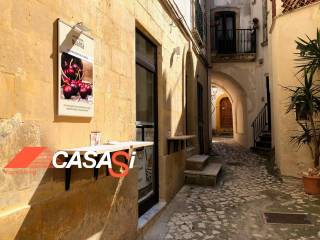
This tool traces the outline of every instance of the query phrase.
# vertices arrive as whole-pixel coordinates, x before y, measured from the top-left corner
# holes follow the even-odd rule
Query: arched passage
[[[244,90],[237,82],[237,81],[230,76],[224,73],[212,71],[210,74],[210,78],[212,85],[222,88],[227,94],[232,105],[232,112],[233,132],[235,141],[244,146],[248,148],[250,143],[249,138],[250,137],[248,124],[247,99],[246,94]]]

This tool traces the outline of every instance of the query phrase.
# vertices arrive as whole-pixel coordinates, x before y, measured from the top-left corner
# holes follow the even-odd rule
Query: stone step
[[[272,140],[272,136],[267,134],[263,134],[259,136],[259,139],[262,141],[267,141],[271,142]]]
[[[272,151],[272,148],[260,147],[253,147],[250,149],[254,152],[267,152]]]
[[[189,170],[203,170],[207,163],[209,156],[207,155],[192,155],[191,157],[187,158],[186,163],[186,169]]]
[[[268,157],[272,155],[273,151],[273,149],[271,148],[256,147],[252,147],[251,150],[253,152],[259,155],[264,157]]]
[[[215,186],[217,181],[217,178],[221,170],[222,166],[223,165],[219,163],[209,162],[207,166],[201,171],[197,170],[186,170],[184,171],[185,179],[185,183],[187,184],[191,184],[207,186]]]
[[[256,145],[257,147],[266,148],[270,148],[271,150],[272,145],[271,141],[260,141],[262,140],[258,141],[257,140]]]
[[[185,150],[186,154],[187,159],[188,158],[192,156],[193,155],[195,151],[195,147],[191,146],[188,147],[187,146]]]
[[[266,135],[271,136],[273,134],[269,131],[265,131],[265,130],[261,132],[261,135]]]
[[[144,239],[143,236],[152,226],[159,218],[161,214],[165,209],[167,205],[168,204],[164,201],[160,201],[156,204],[145,213],[141,216],[139,217],[138,222],[138,238],[136,239]]]

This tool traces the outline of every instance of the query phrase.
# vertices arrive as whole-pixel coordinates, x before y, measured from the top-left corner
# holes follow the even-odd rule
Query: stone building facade
[[[184,184],[184,163],[188,152],[184,149],[168,153],[167,137],[188,134],[197,136],[188,145],[193,153],[209,151],[209,117],[208,113],[210,92],[208,82],[205,28],[208,4],[204,1],[191,1],[187,9],[182,9],[179,1],[155,0],[133,0],[55,1],[43,1],[29,0],[20,2],[12,1],[0,1],[2,11],[0,28],[1,36],[1,57],[0,78],[3,94],[0,103],[1,132],[0,175],[1,182],[0,215],[0,239],[136,239],[138,234],[139,206],[138,183],[139,169],[135,168],[129,171],[129,175],[122,180],[100,174],[98,180],[94,180],[90,170],[76,169],[72,172],[71,189],[65,192],[65,173],[56,169],[40,169],[34,174],[7,174],[3,168],[24,146],[45,146],[53,152],[60,149],[84,146],[89,145],[89,136],[91,131],[101,131],[103,141],[110,140],[127,141],[137,139],[137,121],[136,96],[141,90],[137,88],[137,63],[136,40],[138,34],[156,49],[156,56],[154,74],[156,81],[155,100],[157,104],[155,139],[157,162],[155,172],[157,193],[156,198],[157,206],[164,206]],[[94,90],[95,97],[94,114],[93,118],[65,117],[57,115],[57,53],[59,47],[57,43],[57,18],[73,26],[81,21],[90,30],[89,34],[94,40]],[[197,127],[200,120],[202,128]],[[199,27],[199,21],[204,24]]]
[[[275,160],[282,174],[292,176],[301,176],[301,172],[313,166],[312,158],[307,145],[297,149],[297,146],[290,142],[292,134],[299,129],[294,112],[286,114],[289,94],[282,86],[295,86],[299,84],[296,74],[296,39],[303,38],[307,35],[312,39],[316,36],[317,28],[319,28],[319,1],[292,1],[288,0],[260,1],[232,0],[225,1],[213,0],[210,6],[210,24],[211,32],[210,36],[211,62],[211,67],[209,75],[212,85],[225,91],[232,104],[233,118],[233,131],[235,140],[244,146],[261,151],[275,151]],[[255,36],[251,39],[248,35],[243,38],[242,31],[251,31],[255,28]],[[243,41],[252,47],[252,40],[255,39],[255,51],[251,48],[243,50]],[[229,46],[221,45],[220,39],[230,44]],[[216,115],[213,115],[212,123],[216,123]],[[260,130],[264,135],[257,135]],[[257,129],[256,125],[263,125],[261,127]],[[265,142],[258,140],[266,138]]]
[[[221,88],[227,93],[232,104],[233,118],[233,132],[235,140],[245,147],[251,147],[253,144],[253,138],[251,125],[255,118],[267,101],[266,92],[266,78],[268,75],[268,56],[267,45],[265,41],[263,23],[264,25],[263,12],[267,10],[262,1],[235,0],[227,1],[212,0],[210,7],[210,37],[211,61],[210,78],[213,86]]]

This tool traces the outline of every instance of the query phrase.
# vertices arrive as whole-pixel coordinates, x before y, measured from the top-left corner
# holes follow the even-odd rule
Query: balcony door
[[[222,54],[235,53],[236,51],[236,29],[235,16],[235,12],[228,11],[225,11],[221,12],[216,12],[215,15],[215,47],[217,52]]]
[[[154,146],[137,151],[137,158],[135,162],[138,168],[138,190],[139,212],[139,217],[154,205],[158,202],[159,195],[158,190],[158,145],[157,141],[158,137],[157,114],[157,78],[156,69],[157,49],[155,45],[141,33],[137,30],[136,35],[136,135],[138,141],[154,141]]]

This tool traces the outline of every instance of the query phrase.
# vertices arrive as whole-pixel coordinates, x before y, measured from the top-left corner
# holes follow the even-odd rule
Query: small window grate
[[[268,212],[270,213],[264,213],[264,216],[266,223],[273,224],[298,224],[307,225],[312,224],[308,216],[308,214],[304,213],[272,213]]]

